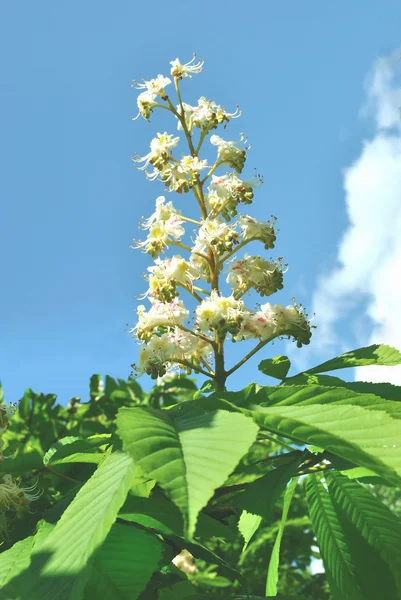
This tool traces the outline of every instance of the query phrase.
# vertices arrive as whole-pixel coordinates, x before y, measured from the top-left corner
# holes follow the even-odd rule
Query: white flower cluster
[[[212,130],[240,116],[241,110],[229,113],[217,103],[202,96],[195,107],[182,101],[179,82],[201,72],[204,61],[197,62],[195,57],[184,65],[177,59],[171,62],[171,71],[178,102],[172,102],[165,90],[172,80],[162,75],[136,85],[141,92],[138,98],[139,115],[148,120],[153,110],[161,106],[174,117],[182,139],[167,132],[157,134],[150,144],[150,152],[143,157],[135,156],[134,161],[149,179],[163,182],[167,191],[182,193],[193,192],[200,214],[198,220],[184,215],[162,196],[157,197],[155,212],[141,224],[147,232],[147,238],[136,243],[136,247],[143,249],[155,259],[146,276],[149,285],[146,295],[151,307],[139,306],[137,323],[132,332],[141,344],[139,360],[134,369],[139,373],[146,373],[155,379],[178,368],[200,372],[214,379],[218,388],[223,389],[227,375],[235,370],[239,365],[227,370],[224,364],[224,343],[230,338],[234,343],[255,338],[259,347],[280,336],[293,337],[299,347],[310,342],[311,327],[303,308],[295,303],[286,307],[267,303],[252,310],[245,306],[243,297],[250,289],[262,296],[270,296],[283,288],[283,277],[286,267],[281,258],[268,260],[261,256],[246,253],[236,256],[248,243],[261,243],[266,251],[274,248],[276,238],[275,217],[263,223],[248,215],[238,213],[240,205],[251,205],[255,189],[263,183],[259,174],[244,181],[239,177],[244,167],[249,147],[244,146],[244,136],[237,142],[227,141],[215,134],[211,135],[209,141],[216,151],[214,163],[200,157],[201,147]],[[197,304],[191,311],[185,304],[182,293]],[[176,156],[177,147],[185,141],[188,149],[180,156]],[[175,252],[162,259],[158,256],[173,247]],[[188,254],[184,256],[177,254],[177,247]],[[192,231],[184,230],[184,225],[192,224]],[[234,171],[218,173],[228,166]]]
[[[29,510],[30,503],[35,500],[40,496],[40,492],[35,491],[36,485],[25,487],[20,486],[11,474],[5,474],[0,477],[0,515],[12,511],[19,515]],[[8,405],[0,404],[0,449],[5,445],[2,437],[8,426],[9,418],[13,416],[17,409],[16,405]],[[1,461],[7,461],[7,457],[0,455]]]

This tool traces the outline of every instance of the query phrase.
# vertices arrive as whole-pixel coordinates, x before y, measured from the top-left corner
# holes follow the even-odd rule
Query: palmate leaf
[[[328,488],[334,503],[344,514],[355,527],[358,532],[372,548],[376,549],[383,562],[388,566],[391,571],[398,590],[398,597],[401,597],[401,522],[388,508],[361,485],[336,472],[327,473],[326,479],[328,484]]]
[[[137,528],[116,523],[113,526],[103,544],[95,553],[90,578],[85,588],[84,599],[91,600],[98,597],[104,600],[136,600],[145,587],[148,581],[157,567],[163,555],[164,548],[162,544],[155,536]]]
[[[270,559],[267,576],[266,585],[266,595],[277,596],[277,589],[280,551],[281,543],[289,510],[298,479],[294,478],[289,484],[286,490],[283,504],[282,517],[279,526],[279,528]]]
[[[31,564],[24,576],[25,585],[23,597],[33,600],[78,600],[82,597],[83,591],[89,572],[85,568],[94,551],[103,543],[115,520],[117,514],[125,499],[133,476],[134,470],[132,458],[125,453],[117,452],[108,456],[78,493],[63,514],[60,520],[44,542],[37,553],[33,551]]]
[[[343,531],[334,506],[329,494],[314,474],[308,477],[306,488],[310,517],[317,538],[322,558],[334,600],[366,600],[361,591],[356,579],[354,566],[345,535]]]
[[[252,416],[256,423],[274,432],[302,443],[323,448],[355,465],[366,467],[396,485],[400,485],[401,475],[401,421],[399,417],[400,405],[371,395],[357,394],[349,390],[340,388],[329,388],[311,385],[283,387],[258,391],[258,400],[267,399],[263,406],[248,403],[247,407],[241,407],[225,399],[216,397],[203,398],[196,401],[198,405],[206,409],[217,408]],[[234,395],[230,397],[235,400]]]
[[[131,454],[144,473],[158,481],[183,514],[185,530],[189,538],[193,536],[199,512],[213,495],[215,489],[224,483],[231,472],[255,440],[258,429],[251,419],[239,414],[230,414],[224,411],[213,411],[206,414],[189,403],[168,411],[153,410],[140,407],[120,409],[117,419],[117,431],[123,442],[124,449]]]
[[[256,422],[279,434],[313,445],[323,448],[355,464],[366,467],[397,485],[401,478],[401,446],[399,442],[401,435],[400,404],[383,400],[372,395],[356,394],[350,390],[339,388],[327,388],[319,386],[292,386],[279,388],[276,392],[269,393],[267,402],[268,406],[261,406],[251,412]]]
[[[343,354],[308,370],[305,372],[310,374],[317,373],[321,373],[351,367],[374,365],[393,366],[401,364],[401,353],[395,348],[385,345],[373,345],[371,346],[357,349]]]

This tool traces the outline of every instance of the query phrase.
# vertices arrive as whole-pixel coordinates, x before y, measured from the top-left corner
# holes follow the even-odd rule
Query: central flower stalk
[[[275,218],[260,222],[250,215],[240,213],[241,207],[252,204],[254,190],[263,183],[259,174],[245,181],[238,178],[245,166],[248,150],[242,133],[239,141],[226,141],[211,131],[241,115],[241,111],[228,112],[215,102],[202,96],[195,107],[182,101],[180,82],[202,71],[203,62],[194,59],[184,65],[177,59],[170,63],[176,98],[173,103],[166,89],[173,81],[162,75],[135,85],[141,92],[138,98],[138,114],[148,121],[154,110],[161,108],[170,113],[175,121],[177,130],[183,133],[187,147],[180,157],[176,154],[183,140],[167,131],[151,140],[149,153],[133,159],[149,180],[163,182],[166,193],[176,192],[181,198],[192,192],[199,208],[199,219],[185,215],[162,195],[157,198],[155,212],[142,223],[142,228],[148,231],[146,240],[136,242],[135,246],[155,259],[154,265],[148,268],[148,290],[145,295],[151,303],[149,310],[143,305],[138,306],[138,321],[132,332],[141,345],[138,364],[133,366],[137,374],[146,373],[155,379],[174,369],[183,369],[200,373],[212,379],[217,390],[224,390],[227,378],[270,341],[283,336],[293,338],[299,347],[310,342],[311,328],[303,309],[295,303],[286,307],[267,303],[250,310],[244,305],[243,296],[252,292],[268,297],[283,288],[283,276],[287,266],[282,261],[249,254],[243,249],[251,243],[262,243],[264,250],[273,249],[276,239]],[[231,368],[226,369],[225,348],[228,341],[237,342],[256,339],[256,346]],[[211,164],[199,154],[208,135],[216,159]],[[195,306],[187,308],[181,296],[186,295]],[[179,248],[186,254],[176,254]]]

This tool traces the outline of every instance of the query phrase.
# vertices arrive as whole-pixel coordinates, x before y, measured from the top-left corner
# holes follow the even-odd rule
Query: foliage
[[[320,380],[301,385],[253,386],[239,392],[214,392],[206,396],[196,391],[194,382],[185,377],[170,378],[145,394],[136,381],[114,381],[92,376],[88,403],[75,398],[65,407],[56,404],[56,397],[27,391],[3,434],[2,473],[10,473],[16,485],[23,490],[35,484],[41,495],[30,503],[30,510],[16,511],[12,505],[2,506],[3,542],[0,557],[0,598],[90,598],[102,595],[107,599],[138,598],[245,597],[282,594],[276,597],[334,598],[375,598],[380,586],[380,598],[401,598],[401,526],[399,504],[401,495],[397,477],[385,477],[400,470],[399,455],[387,447],[399,422],[398,401],[379,397],[376,384],[364,386],[363,394],[349,389],[341,379],[325,387]],[[365,436],[346,441],[347,423],[361,406],[374,419],[371,430],[357,415]],[[327,575],[312,575],[310,562],[319,557],[319,546]],[[327,406],[331,409],[335,424],[341,417],[343,426],[329,432]],[[377,452],[366,470],[367,451],[374,439]],[[372,564],[383,579],[376,585],[372,580]],[[245,545],[243,534],[248,521],[253,530]],[[311,425],[303,409],[313,408],[315,417]],[[292,425],[294,414],[288,410],[298,410],[296,427]],[[316,432],[310,446],[310,431]]]

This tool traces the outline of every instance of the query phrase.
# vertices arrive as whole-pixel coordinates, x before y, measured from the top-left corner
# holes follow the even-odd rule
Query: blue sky
[[[162,193],[161,184],[150,184],[132,166],[131,158],[135,151],[143,155],[156,131],[174,128],[159,115],[152,124],[128,119],[136,110],[136,95],[130,81],[168,72],[170,59],[189,60],[195,50],[206,62],[202,74],[185,83],[183,95],[190,102],[203,94],[228,108],[240,104],[244,116],[220,135],[230,140],[243,130],[252,144],[247,165],[248,176],[255,166],[264,176],[264,186],[257,192],[251,214],[262,220],[276,214],[281,232],[275,253],[284,256],[290,267],[285,279],[285,289],[275,301],[289,303],[293,295],[314,312],[320,329],[315,350],[289,351],[299,365],[314,364],[341,350],[380,338],[396,345],[401,333],[391,326],[399,310],[398,260],[401,256],[395,222],[400,221],[397,165],[401,165],[400,134],[393,112],[400,96],[395,78],[399,66],[393,54],[400,45],[401,7],[399,0],[336,2],[250,2],[156,3],[85,1],[31,3],[25,0],[1,6],[0,41],[3,64],[0,91],[2,121],[1,234],[0,375],[8,400],[17,400],[28,385],[36,391],[57,392],[62,402],[75,395],[87,396],[89,375],[99,373],[126,378],[139,351],[126,330],[135,323],[136,300],[146,285],[140,276],[150,263],[147,257],[128,249],[141,216],[151,214],[155,198]],[[369,174],[376,169],[378,152],[380,165],[390,164],[394,185],[387,185],[388,210],[381,228],[381,250],[356,286],[360,238],[344,247],[344,235],[361,231],[368,238],[380,216],[381,195],[370,182],[370,204],[364,208],[359,166]],[[230,382],[232,390],[250,380],[263,381],[256,368],[258,360],[287,350],[279,343],[235,375]],[[371,271],[382,272],[385,281],[372,279]],[[387,323],[389,297],[393,317]],[[385,286],[384,299],[374,294]],[[390,241],[385,237],[389,226],[392,232]],[[390,249],[396,258],[388,264]],[[236,347],[232,360],[242,352]],[[382,181],[389,182],[385,168]]]

